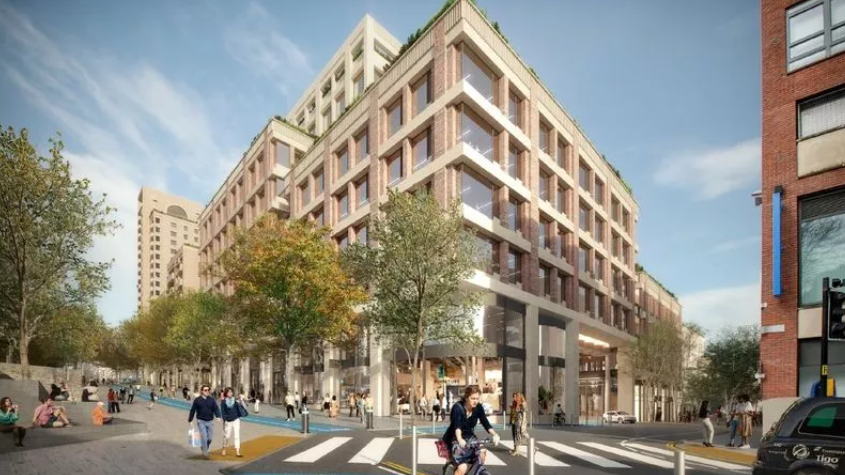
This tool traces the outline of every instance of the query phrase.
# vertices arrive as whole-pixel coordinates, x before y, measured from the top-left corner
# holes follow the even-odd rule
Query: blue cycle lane
[[[241,420],[244,422],[283,428],[299,432],[302,424],[298,421],[286,421],[280,418],[266,416],[262,416],[251,413]],[[156,403],[166,406],[188,411],[190,410],[192,403],[188,401],[166,397],[157,397]],[[309,430],[314,433],[327,432],[341,432],[353,430],[349,428],[319,423],[309,423]],[[136,391],[136,397],[148,401],[150,400],[150,396],[149,391],[141,390]]]

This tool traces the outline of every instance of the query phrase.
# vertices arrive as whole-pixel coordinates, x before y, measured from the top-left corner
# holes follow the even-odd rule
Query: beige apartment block
[[[611,164],[607,162],[570,115],[471,2],[463,0],[456,2],[392,64],[387,61],[400,47],[368,14],[283,121],[271,118],[200,216],[201,287],[229,293],[233,290],[214,268],[236,227],[248,227],[268,210],[284,218],[311,219],[332,229],[332,238],[341,249],[353,242],[367,240],[367,220],[375,217],[390,188],[406,193],[425,188],[442,202],[461,199],[466,226],[475,232],[489,262],[464,284],[487,292],[485,302],[474,317],[479,334],[489,341],[480,356],[466,357],[445,346],[427,346],[420,389],[431,399],[437,391],[455,398],[464,384],[474,383],[484,387],[483,399],[500,415],[508,393],[524,391],[529,401],[536,401],[540,385],[554,394],[549,408],[561,403],[572,422],[597,419],[608,409],[635,411],[635,378],[619,364],[619,351],[647,328],[648,316],[639,311],[638,294],[649,294],[650,284],[640,293],[635,228],[640,209],[630,189]],[[363,338],[356,350],[347,352],[326,346],[301,350],[295,357],[296,374],[291,389],[313,397],[329,394],[342,398],[352,390],[372,393],[377,416],[396,412],[393,389],[404,395],[411,391],[409,366],[401,355],[391,355],[369,338]],[[271,402],[281,399],[279,358],[268,357],[236,360],[211,370],[212,383],[261,390]],[[550,418],[549,409],[535,406],[539,418]],[[656,300],[681,313],[658,293]],[[323,110],[331,110],[330,120],[321,120]],[[400,373],[390,372],[394,361]],[[445,378],[436,378],[442,366]]]
[[[197,244],[191,244],[185,243],[173,256],[168,264],[167,273],[167,293],[181,293],[187,290],[196,290],[200,289],[199,249]]]
[[[178,253],[184,244],[198,246],[199,240],[197,225],[199,216],[203,209],[201,204],[148,187],[143,187],[138,195],[137,232],[137,296],[138,309],[143,308],[153,299],[165,293],[167,289],[168,267],[172,257]]]

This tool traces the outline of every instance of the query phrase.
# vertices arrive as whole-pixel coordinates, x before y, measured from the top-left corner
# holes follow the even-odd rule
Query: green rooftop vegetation
[[[635,269],[637,273],[641,272],[647,274],[653,280],[666,292],[671,296],[677,300],[677,296],[660,282],[654,275],[649,273],[640,263],[635,263]]]

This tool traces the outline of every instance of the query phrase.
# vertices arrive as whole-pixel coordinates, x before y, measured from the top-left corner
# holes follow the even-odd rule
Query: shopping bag
[[[200,431],[195,429],[191,428],[193,429],[189,429],[188,434],[189,446],[194,447],[201,447],[202,444]]]
[[[446,443],[441,439],[436,439],[435,444],[439,457],[443,458],[448,460],[451,455]]]

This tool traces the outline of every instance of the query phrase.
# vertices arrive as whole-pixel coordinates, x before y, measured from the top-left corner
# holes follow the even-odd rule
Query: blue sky
[[[100,301],[100,309],[109,323],[128,318],[135,311],[135,212],[139,186],[150,185],[206,203],[270,115],[285,114],[365,13],[370,13],[401,41],[440,8],[440,0],[411,2],[316,0],[308,2],[202,0],[129,2],[95,1],[0,0],[0,124],[30,128],[31,136],[46,150],[48,136],[60,130],[75,172],[91,179],[94,190],[107,193],[125,227],[112,237],[98,241],[94,257],[115,259],[111,291]],[[681,298],[686,317],[712,331],[729,324],[759,322],[760,220],[749,194],[760,186],[760,47],[759,2],[742,0],[560,2],[479,0],[491,20],[497,20],[509,41],[632,186],[641,209],[637,230],[640,263]]]

